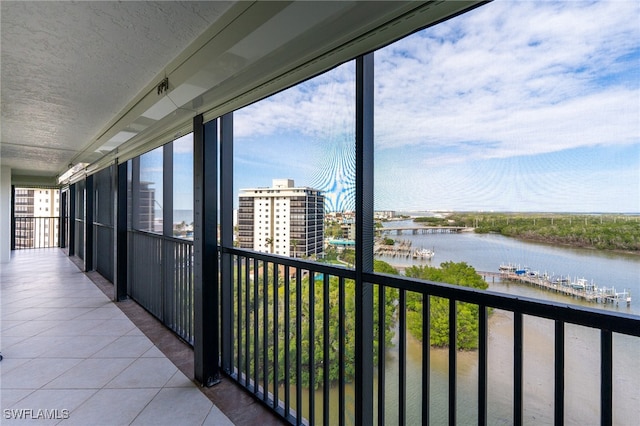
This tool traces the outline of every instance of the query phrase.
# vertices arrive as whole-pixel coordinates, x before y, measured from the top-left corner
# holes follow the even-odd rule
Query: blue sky
[[[174,210],[193,210],[193,134],[189,133],[173,142],[174,173],[173,190],[173,194]],[[164,206],[163,193],[164,195],[163,180],[163,153],[160,147],[141,156],[140,169],[141,167],[141,181],[153,182],[152,186],[155,190],[156,208],[158,210]]]
[[[375,208],[399,210],[479,210],[603,212],[640,212],[640,1],[585,2],[581,1],[497,1],[404,39],[375,52]],[[352,62],[234,113],[235,192],[242,188],[270,186],[272,178],[293,178],[298,186],[311,186],[327,191],[329,210],[353,209],[355,67]]]

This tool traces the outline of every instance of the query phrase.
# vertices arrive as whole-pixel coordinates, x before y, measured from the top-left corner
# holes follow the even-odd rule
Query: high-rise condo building
[[[51,247],[57,245],[59,231],[57,219],[60,213],[59,208],[59,189],[45,188],[15,188],[14,216],[18,219],[15,220],[15,248]]]
[[[324,196],[319,190],[306,187],[295,187],[293,179],[273,179],[271,188],[259,188],[241,189],[239,195],[238,226],[238,241],[241,248],[293,257],[320,255],[323,251]]]

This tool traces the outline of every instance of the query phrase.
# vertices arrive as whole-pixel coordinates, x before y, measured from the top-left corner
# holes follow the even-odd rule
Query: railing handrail
[[[12,241],[11,246],[12,250],[33,249],[59,247],[59,237],[54,238],[55,234],[60,228],[60,216],[29,216],[15,215],[12,219],[12,224],[11,228],[12,236]]]
[[[619,312],[611,312],[582,306],[513,295],[487,290],[483,290],[424,280],[413,279],[402,276],[380,273],[364,274],[364,278],[367,282],[443,298],[524,314],[592,328],[640,337],[640,316]]]
[[[518,312],[524,314],[607,331],[640,337],[640,316],[618,312],[613,312],[575,305],[506,294],[488,290],[483,290],[430,281],[409,278],[402,276],[375,272],[377,273],[364,273],[365,282],[420,293],[424,295],[440,297],[513,312]],[[332,265],[271,254],[244,249],[232,248],[223,248],[223,252],[299,268],[316,272],[343,277],[349,279],[355,279],[355,270],[337,265]]]
[[[193,240],[178,237],[168,236],[163,235],[163,234],[140,230],[134,229],[129,229],[128,232],[153,238],[162,239],[162,240],[171,241],[178,243],[185,243],[189,245],[193,245]]]
[[[15,221],[16,220],[31,219],[59,219],[59,216],[14,216]]]
[[[241,256],[254,258],[263,261],[278,263],[284,266],[297,267],[331,275],[337,275],[349,279],[355,279],[356,275],[355,270],[339,265],[320,263],[316,261],[307,260],[272,254],[245,249],[233,248],[222,248],[222,252]]]

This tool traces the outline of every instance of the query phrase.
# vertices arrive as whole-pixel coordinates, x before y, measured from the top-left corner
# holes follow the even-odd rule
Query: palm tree
[[[269,253],[271,254],[273,251],[273,239],[269,237],[268,236],[265,240],[265,246],[269,248]]]

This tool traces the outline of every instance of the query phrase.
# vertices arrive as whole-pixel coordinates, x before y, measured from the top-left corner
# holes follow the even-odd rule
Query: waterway
[[[624,287],[631,292],[632,304],[608,305],[591,303],[515,283],[489,282],[489,289],[506,293],[640,315],[640,257],[630,254],[606,252],[519,241],[498,235],[481,235],[472,233],[411,235],[407,233],[391,238],[411,241],[413,248],[432,248],[436,254],[429,262],[397,257],[379,257],[393,265],[404,267],[414,264],[438,265],[444,261],[466,262],[480,271],[496,271],[501,263],[511,263],[553,275],[567,275],[592,281],[599,286],[614,287],[620,292]],[[599,424],[599,361],[599,331],[567,324],[565,328],[565,424]],[[553,322],[538,318],[524,317],[524,419],[526,424],[553,424]],[[494,311],[489,321],[489,365],[488,402],[489,424],[511,424],[513,398],[513,322],[511,312]],[[640,339],[614,335],[614,424],[635,425],[640,415]],[[459,424],[477,424],[477,352],[458,352],[457,358],[458,370],[457,381],[458,391],[457,418]],[[448,417],[447,387],[448,367],[446,350],[432,349],[431,354],[431,394],[430,419],[433,424],[446,424]],[[421,344],[410,337],[407,343],[407,406],[408,424],[420,424],[421,388],[420,378],[421,362]],[[395,424],[397,418],[398,350],[397,345],[387,351],[386,388],[386,424]],[[390,226],[412,226],[413,222],[393,222]]]
[[[630,290],[632,298],[631,304],[609,305],[588,302],[520,284],[489,280],[489,289],[505,293],[632,314],[640,317],[640,256],[519,241],[494,234],[484,235],[470,233],[413,235],[406,232],[401,235],[388,235],[394,239],[410,241],[415,249],[426,248],[435,250],[435,256],[429,261],[398,257],[378,257],[401,269],[416,264],[436,266],[445,261],[465,262],[480,271],[497,272],[500,264],[510,263],[551,275],[561,275],[593,281],[596,285]],[[600,418],[600,338],[598,330],[570,325],[565,325],[565,425],[597,425]],[[553,425],[554,399],[554,323],[548,320],[524,316],[524,402],[523,415],[525,425]],[[488,356],[488,424],[495,425],[513,424],[513,314],[495,309],[489,317]],[[640,416],[640,339],[621,335],[613,335],[613,393],[614,425],[636,425]],[[457,352],[457,425],[477,424],[478,355],[475,351]],[[432,349],[430,367],[430,423],[436,425],[448,424],[448,349]],[[421,343],[407,334],[407,425],[422,424]],[[399,384],[398,375],[399,347],[396,339],[394,347],[387,349],[385,379],[385,425],[397,425]],[[330,391],[330,424],[336,424],[338,417],[338,395],[336,387]],[[353,422],[354,392],[352,385],[346,385],[347,423]],[[316,392],[316,422],[322,422],[322,390]],[[303,415],[308,419],[308,392],[303,393]],[[388,226],[413,226],[414,222],[390,222]],[[374,382],[377,386],[378,372],[374,372]]]
[[[499,265],[511,263],[521,267],[528,267],[533,271],[555,275],[570,276],[572,280],[579,278],[585,278],[601,287],[615,287],[619,292],[625,288],[630,290],[633,300],[630,306],[620,305],[584,303],[588,306],[640,315],[640,255],[569,247],[547,244],[526,242],[493,234],[476,234],[472,232],[465,232],[457,234],[427,234],[413,235],[406,231],[401,235],[390,234],[391,239],[411,241],[413,249],[427,248],[435,250],[435,256],[429,261],[418,261],[409,258],[380,256],[379,259],[401,268],[417,264],[437,266],[446,261],[465,262],[479,271],[498,272]],[[507,293],[573,303],[581,303],[573,299],[518,284],[490,283],[490,289]],[[416,226],[412,221],[389,222],[389,226]]]

